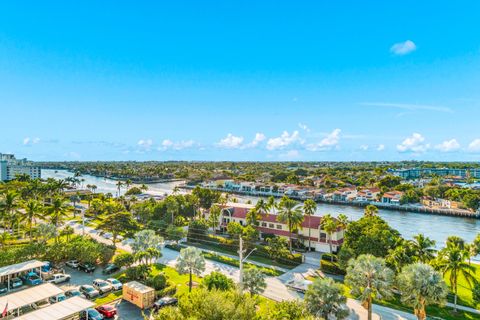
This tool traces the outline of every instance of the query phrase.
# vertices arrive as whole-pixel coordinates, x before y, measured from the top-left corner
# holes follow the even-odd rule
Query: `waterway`
[[[460,217],[453,217],[411,212],[388,210],[379,210],[379,215],[389,223],[389,225],[398,230],[405,238],[409,239],[418,233],[422,233],[427,236],[436,241],[438,249],[443,247],[448,236],[454,235],[459,236],[469,242],[473,240],[480,231],[480,219],[475,219]],[[322,215],[329,213],[335,216],[341,213],[345,214],[352,220],[356,220],[363,216],[363,208],[350,206],[319,203],[317,206],[317,214]],[[117,192],[116,181],[99,177],[88,175],[83,175],[79,178],[84,179],[82,183],[84,186],[88,184],[95,184],[97,188],[96,192],[111,193],[115,196]],[[158,195],[162,195],[166,193],[171,193],[174,187],[183,183],[177,181],[175,182],[148,184],[148,193]],[[65,179],[66,177],[73,176],[73,173],[65,170],[50,170],[44,169],[42,172],[42,178],[46,178]],[[251,196],[241,196],[233,195],[241,202],[250,201],[255,204],[259,198]]]

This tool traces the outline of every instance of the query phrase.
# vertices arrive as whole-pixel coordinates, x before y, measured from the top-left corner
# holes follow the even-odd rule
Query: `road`
[[[267,286],[263,296],[276,301],[292,300],[304,298],[301,294],[287,288],[285,284],[287,281],[296,277],[302,277],[305,270],[316,267],[312,265],[302,264],[302,265],[286,273],[279,277],[266,277]],[[417,318],[412,314],[376,305],[373,305],[373,312],[374,314],[373,319],[391,320],[414,320]],[[214,261],[206,260],[206,268],[203,275],[209,274],[213,271],[217,271],[222,273],[231,278],[238,283],[239,279],[239,268]],[[356,299],[348,299],[347,306],[352,314],[347,318],[353,320],[360,319],[367,319],[367,312]],[[166,248],[162,248],[162,256],[157,262],[174,267],[178,256],[179,252]],[[103,237],[94,229],[90,227],[85,227],[85,234],[102,243],[111,245],[112,241]],[[82,234],[82,227],[80,223],[69,222],[77,234]],[[128,252],[132,252],[130,246],[118,243],[117,247]]]

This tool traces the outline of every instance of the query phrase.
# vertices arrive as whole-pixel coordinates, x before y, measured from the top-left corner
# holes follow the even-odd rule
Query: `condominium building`
[[[19,175],[23,175],[25,174],[29,176],[33,179],[41,177],[41,171],[40,167],[34,165],[26,159],[16,159],[13,154],[4,154],[0,153],[0,181],[7,181],[15,179]]]
[[[416,179],[420,178],[424,176],[434,175],[441,176],[454,176],[462,178],[472,177],[473,178],[480,178],[480,169],[476,168],[463,169],[451,168],[409,168],[411,169],[406,169],[390,170],[393,174],[401,177],[404,179]]]

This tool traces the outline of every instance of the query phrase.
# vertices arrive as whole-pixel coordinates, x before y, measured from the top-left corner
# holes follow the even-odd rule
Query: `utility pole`
[[[81,209],[82,215],[82,237],[85,233],[85,208],[83,208]]]
[[[239,277],[239,286],[240,292],[243,292],[243,253],[244,255],[243,246],[243,239],[241,233],[239,236]]]
[[[244,261],[258,248],[253,248],[245,257],[243,256],[245,252],[243,249],[243,239],[241,233],[239,236],[239,274],[239,287],[241,294],[243,291],[243,265]]]

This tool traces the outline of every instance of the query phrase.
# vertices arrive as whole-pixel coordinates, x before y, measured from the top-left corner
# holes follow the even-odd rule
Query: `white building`
[[[33,179],[41,177],[41,171],[40,167],[34,165],[27,161],[27,159],[16,159],[13,154],[4,154],[0,153],[0,181],[7,181],[12,180],[16,178],[16,176],[25,174],[29,176]]]

